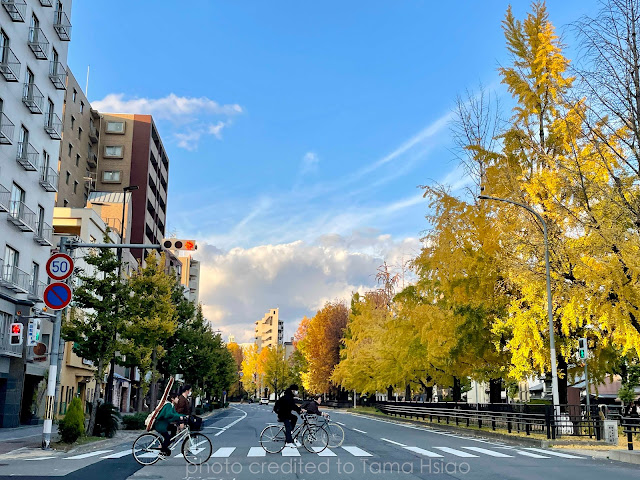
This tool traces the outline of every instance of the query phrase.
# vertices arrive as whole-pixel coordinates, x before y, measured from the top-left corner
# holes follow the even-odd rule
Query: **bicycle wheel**
[[[341,446],[344,441],[345,436],[344,429],[339,425],[335,423],[327,423],[324,427],[327,432],[329,437],[328,448],[336,448]]]
[[[260,443],[262,447],[267,453],[271,453],[273,454],[278,453],[284,449],[285,445],[285,431],[284,426],[270,425],[263,429],[260,435]]]
[[[315,426],[307,426],[302,434],[302,442],[305,448],[311,453],[320,453],[328,447],[329,437],[327,431],[323,427]]]
[[[158,461],[160,453],[162,440],[162,436],[152,433],[144,433],[135,440],[132,447],[132,453],[134,458],[139,464],[144,466],[151,465]]]
[[[206,462],[210,457],[212,453],[212,445],[210,440],[206,435],[198,433],[189,433],[182,444],[182,454],[187,462],[193,465],[200,465]]]

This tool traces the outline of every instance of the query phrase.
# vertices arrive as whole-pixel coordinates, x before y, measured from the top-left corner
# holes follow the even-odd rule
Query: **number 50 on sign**
[[[56,253],[50,257],[46,265],[46,270],[49,277],[58,281],[68,278],[73,272],[74,264],[72,259],[68,255],[61,253]]]

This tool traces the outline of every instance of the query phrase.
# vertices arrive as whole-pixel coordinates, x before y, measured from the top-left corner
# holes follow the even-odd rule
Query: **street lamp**
[[[113,382],[114,378],[116,353],[114,352],[110,365],[110,370],[107,381],[107,389],[105,393],[105,399],[106,403],[112,403],[113,397]],[[128,193],[139,189],[139,186],[135,185],[131,185],[123,188],[122,211],[120,237],[120,244],[124,244],[125,207],[126,205],[126,197]],[[117,248],[118,270],[117,278],[119,283],[121,278],[122,262],[122,248]],[[117,329],[114,329],[113,341],[115,342],[117,338]],[[118,315],[120,306],[116,305],[115,315]]]
[[[554,408],[557,417],[560,413],[560,406],[558,386],[557,367],[557,360],[555,346],[555,339],[553,321],[552,297],[550,271],[547,226],[543,217],[530,207],[524,204],[515,201],[484,195],[480,195],[476,198],[480,200],[491,200],[513,204],[523,208],[530,212],[539,220],[543,227],[545,250],[546,280],[548,309],[548,316],[550,340],[550,350],[552,377],[552,392]]]

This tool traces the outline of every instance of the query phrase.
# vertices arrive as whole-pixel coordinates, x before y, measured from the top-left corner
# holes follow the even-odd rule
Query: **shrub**
[[[197,415],[202,415],[203,413],[203,408],[199,406],[197,408],[196,406],[195,413]]]
[[[99,437],[103,435],[108,438],[112,438],[115,434],[119,427],[121,416],[115,406],[110,403],[104,403],[99,405],[96,414],[96,420],[94,430],[94,435]]]
[[[132,415],[127,415],[122,418],[123,428],[126,430],[144,430],[146,427],[144,422],[149,414],[141,412],[140,413],[136,413]]]
[[[58,431],[63,442],[68,443],[72,443],[85,433],[84,424],[84,414],[82,408],[82,403],[80,399],[76,397],[70,403],[68,407],[64,418],[59,423]]]

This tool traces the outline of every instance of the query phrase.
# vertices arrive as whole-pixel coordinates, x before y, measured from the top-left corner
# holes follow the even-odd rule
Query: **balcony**
[[[0,113],[0,144],[12,144],[12,140],[14,132],[14,125],[8,118],[4,113]]]
[[[11,82],[18,82],[20,75],[21,64],[13,52],[8,46],[0,47],[0,72],[4,77],[6,81]]]
[[[24,22],[26,14],[26,8],[27,6],[25,0],[0,0],[0,2],[14,22]]]
[[[61,90],[65,90],[66,88],[67,73],[64,67],[61,62],[55,61],[50,62],[49,76],[50,80],[54,85],[56,89]]]
[[[48,55],[49,46],[49,42],[43,32],[41,28],[30,27],[29,38],[28,44],[37,59],[46,60]]]
[[[41,5],[41,6],[46,7],[52,7],[53,5],[52,0],[39,0]]]
[[[52,239],[53,229],[48,223],[44,222],[37,221],[36,228],[34,234],[34,241],[39,244],[43,246],[52,246]]]
[[[45,116],[44,128],[51,138],[55,140],[60,140],[62,131],[62,122],[58,116],[54,113],[50,113]]]
[[[57,188],[59,175],[58,175],[57,171],[50,167],[45,168],[44,166],[40,168],[40,185],[48,192],[57,192]]]
[[[38,301],[42,301],[44,297],[44,291],[47,285],[45,283],[37,281],[38,280],[33,278],[27,296],[31,300]]]
[[[22,231],[28,232],[29,231],[34,232],[36,223],[36,214],[21,201],[11,201],[9,207],[10,207],[8,213],[7,220],[15,225]]]
[[[2,272],[5,287],[20,293],[28,293],[31,286],[31,280],[29,274],[12,265],[5,265]]]
[[[69,20],[66,14],[61,10],[57,10],[59,11],[54,12],[54,28],[60,40],[65,41],[70,41],[71,29],[71,25]]]
[[[9,190],[7,188],[0,184],[0,212],[7,212],[9,209],[11,194]]]
[[[32,113],[37,114],[43,114],[43,108],[44,96],[34,83],[25,83],[23,90],[23,96],[22,100],[25,105]]]
[[[16,161],[26,170],[29,171],[36,171],[38,163],[38,157],[39,155],[36,149],[30,144],[26,142],[19,142],[18,145]]]
[[[92,150],[94,149],[89,149],[88,152],[88,157],[87,162],[89,167],[92,168],[97,168],[97,163],[98,159],[96,153]]]
[[[89,134],[89,138],[91,142],[95,144],[98,143],[99,137],[99,133],[95,125],[91,124],[90,125]]]

